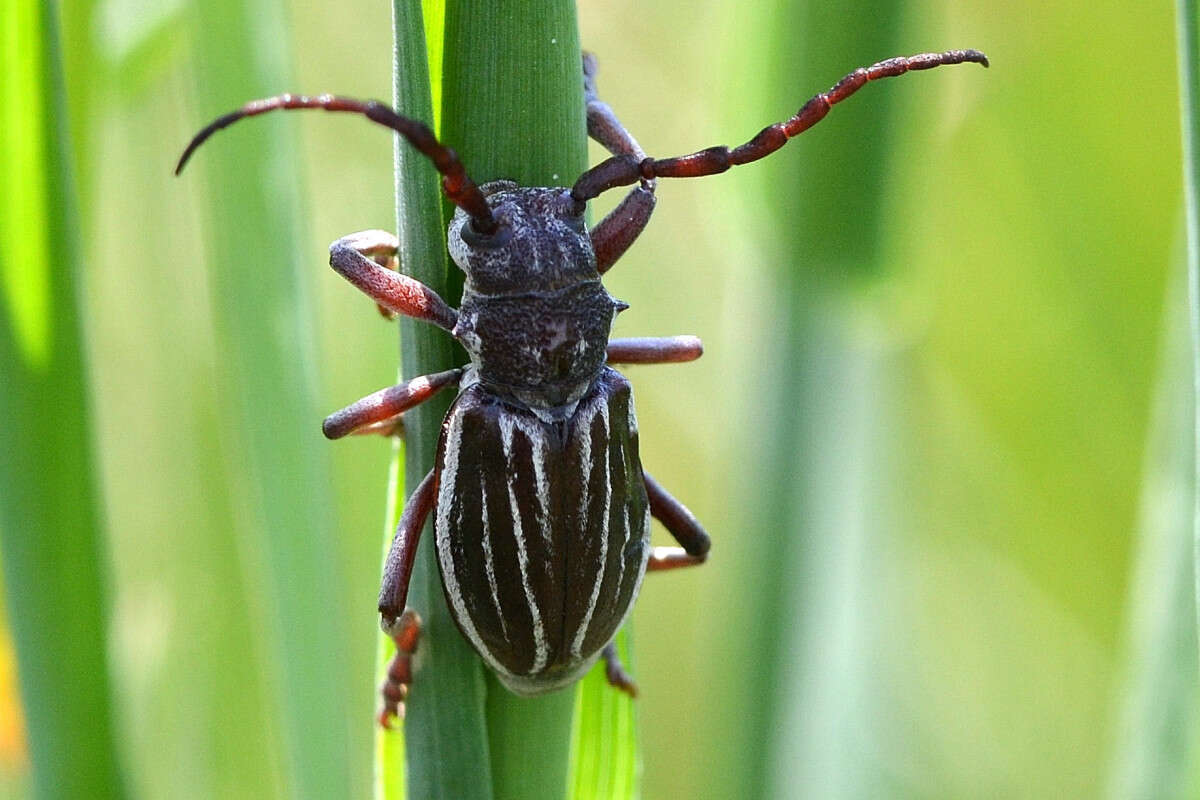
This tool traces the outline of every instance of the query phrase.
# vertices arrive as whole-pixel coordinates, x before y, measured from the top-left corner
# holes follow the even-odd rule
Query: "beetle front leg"
[[[414,560],[421,533],[436,498],[437,479],[435,471],[431,470],[408,499],[401,516],[385,565],[378,606],[381,616],[381,628],[396,643],[396,652],[389,665],[385,682],[381,689],[383,705],[378,718],[381,725],[389,728],[391,719],[399,714],[412,680],[412,658],[416,650],[420,631],[420,619],[416,612],[405,607]]]
[[[370,433],[393,434],[399,426],[402,413],[428,399],[445,387],[458,384],[463,373],[462,368],[418,377],[406,382],[377,391],[336,412],[325,419],[322,427],[324,435],[330,439],[337,439],[349,434]]]
[[[618,206],[593,227],[590,234],[597,261],[597,269],[602,275],[623,255],[646,226],[655,207],[654,180],[646,180],[630,191]],[[640,159],[645,158],[645,153],[630,132],[622,125],[609,105],[600,100],[597,94],[595,82],[597,63],[593,54],[585,53],[583,57],[584,83],[588,134],[614,155],[629,155]]]
[[[330,245],[330,266],[386,310],[432,323],[448,331],[452,331],[457,320],[457,313],[436,292],[415,279],[382,266],[367,256],[378,254],[395,242],[395,238],[383,231],[365,231],[341,238]]]
[[[710,538],[698,521],[686,507],[662,488],[648,473],[643,472],[652,517],[659,519],[683,548],[653,547],[647,565],[647,571],[660,571],[705,563],[711,544]]]
[[[383,230],[369,230],[353,234],[343,239],[363,255],[369,257],[380,266],[393,271],[398,271],[398,240],[395,235]],[[394,320],[397,314],[383,305],[376,303],[377,309],[385,319]]]

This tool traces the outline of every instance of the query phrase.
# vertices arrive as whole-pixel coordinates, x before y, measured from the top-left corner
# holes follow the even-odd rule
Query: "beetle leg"
[[[643,472],[651,514],[661,521],[674,538],[682,545],[682,550],[675,548],[653,548],[647,566],[647,571],[657,571],[700,564],[705,561],[711,544],[709,536],[689,510],[667,492],[647,473]]]
[[[610,685],[626,693],[632,698],[636,698],[638,693],[637,685],[622,665],[615,643],[610,641],[602,650],[601,656],[605,664],[606,679]]]
[[[357,233],[343,239],[362,254],[372,259],[380,266],[393,271],[398,271],[398,240],[394,235],[386,231],[378,230],[370,230]],[[376,303],[377,309],[385,319],[392,320],[398,315],[382,304]]]
[[[698,337],[687,335],[669,337],[647,337],[610,339],[607,348],[607,361],[611,364],[642,364],[681,363],[698,359],[703,354],[703,345]]]
[[[418,644],[422,625],[419,615],[413,609],[406,609],[394,624],[385,628],[385,633],[392,637],[396,647],[396,651],[388,666],[385,680],[380,690],[383,700],[377,719],[380,726],[391,729],[391,720],[402,714],[403,704],[407,697],[409,686],[412,680],[412,659]]]
[[[696,556],[688,554],[682,547],[653,547],[646,568],[647,572],[656,572],[703,564],[706,560],[706,556]]]
[[[379,247],[385,248],[395,241],[390,235],[380,231],[367,231],[341,238],[330,245],[330,265],[336,271],[390,312],[406,315],[432,323],[448,331],[453,330],[458,314],[437,293],[417,280],[382,266],[367,255],[380,255]],[[381,237],[390,237],[382,242]]]
[[[463,373],[463,369],[453,369],[443,372],[417,377],[407,382],[383,389],[365,397],[327,417],[322,425],[324,434],[328,439],[336,439],[352,433],[379,433],[391,436],[401,424],[400,415],[405,411],[428,399],[446,386],[457,385]]]
[[[405,607],[412,569],[422,529],[434,504],[437,482],[435,471],[431,470],[407,500],[385,563],[383,580],[378,603],[383,631],[393,638],[397,649],[388,669],[388,676],[382,688],[383,706],[379,716],[379,723],[388,728],[392,717],[398,715],[412,679],[411,661],[416,649],[420,631],[420,619],[416,612]]]
[[[655,180],[644,180],[629,192],[617,207],[592,228],[590,236],[597,260],[598,273],[603,274],[620,258],[646,226],[655,207]],[[598,99],[595,81],[597,62],[592,53],[585,53],[583,59],[584,84],[588,134],[614,155],[629,155],[641,160],[646,155],[636,140],[620,122],[609,105]]]

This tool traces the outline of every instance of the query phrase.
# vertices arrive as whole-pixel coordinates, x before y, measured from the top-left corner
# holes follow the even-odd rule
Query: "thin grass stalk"
[[[1182,273],[1168,291],[1165,347],[1150,428],[1133,580],[1130,591],[1130,615],[1123,680],[1119,682],[1119,715],[1116,721],[1116,743],[1107,794],[1113,800],[1128,798],[1182,798],[1195,796],[1195,749],[1198,730],[1194,722],[1198,705],[1195,610],[1191,528],[1194,504],[1194,399]]]
[[[1196,118],[1200,110],[1200,57],[1196,0],[1177,0],[1177,14],[1181,109],[1181,120],[1186,224],[1188,286],[1196,394],[1200,398],[1200,160],[1200,121]],[[1196,514],[1194,560],[1200,565],[1200,490],[1195,495],[1197,510]],[[1200,609],[1200,569],[1196,569],[1197,604]],[[1200,448],[1200,437],[1196,437],[1196,446]],[[1194,410],[1200,414],[1200,401]],[[1195,420],[1200,429],[1200,416]]]
[[[477,182],[506,178],[531,186],[568,185],[586,166],[586,127],[582,91],[580,42],[573,0],[547,0],[537,3],[483,0],[447,0],[442,129],[445,139],[453,144]],[[488,674],[486,714],[495,798],[561,797],[565,792],[574,692],[572,688],[528,700],[515,697]]]
[[[217,434],[226,458],[226,478],[237,512],[248,586],[261,595],[263,612],[260,623],[284,753],[285,791],[298,798],[344,797],[355,792],[346,745],[350,721],[362,719],[362,708],[352,703],[343,655],[347,651],[346,620],[337,590],[336,530],[328,494],[330,483],[326,444],[317,431],[321,413],[315,395],[312,307],[306,292],[320,263],[303,246],[294,135],[306,118],[277,116],[226,131],[197,166],[214,201],[205,209],[205,258],[210,267],[215,332],[221,355],[218,392],[224,422]],[[204,5],[196,33],[198,108],[224,111],[252,98],[273,94],[288,85],[287,24],[279,3],[221,0]]]
[[[573,3],[562,0],[532,4],[464,2],[426,2],[423,26],[418,2],[395,2],[395,103],[400,112],[426,120],[440,118],[439,137],[457,150],[476,182],[508,177],[526,185],[562,185],[570,182],[585,167],[586,147],[578,32]],[[408,795],[414,797],[560,797],[565,795],[576,693],[569,689],[536,699],[518,699],[489,677],[455,628],[445,605],[427,526],[412,583],[410,603],[424,615],[425,630],[414,669],[414,685],[405,720]],[[429,165],[400,145],[397,150],[397,201],[401,267],[456,303],[461,293],[461,274],[447,264],[444,243],[446,215],[438,213],[437,177]],[[406,321],[401,328],[402,376],[408,378],[461,363],[462,355],[442,332]],[[446,395],[406,416],[405,484],[415,486],[432,466],[440,422],[450,398]],[[633,786],[632,711],[603,703],[619,724],[606,729],[624,737],[610,748],[622,792],[608,797],[628,797]],[[399,767],[379,764],[379,796],[395,797]],[[439,54],[443,60],[441,77],[426,71]],[[445,8],[445,30],[428,17]],[[602,728],[590,724],[581,730],[586,738]],[[440,116],[429,106],[440,91]],[[594,750],[576,739],[575,752]],[[575,797],[598,796],[577,790]]]
[[[8,616],[17,651],[19,680],[33,770],[33,787],[36,798],[121,797],[125,794],[115,733],[106,658],[109,621],[106,550],[102,533],[98,478],[91,452],[92,440],[79,292],[82,269],[55,4],[22,1],[5,5],[0,29],[5,53],[0,77],[0,163],[4,163],[0,220],[0,413],[8,423],[0,427],[0,542]]]
[[[769,798],[787,787],[803,785],[824,796],[853,796],[869,784],[865,765],[846,761],[861,721],[854,719],[864,688],[860,654],[870,633],[838,624],[836,641],[821,636],[829,622],[861,602],[873,533],[862,522],[879,501],[868,488],[880,483],[868,461],[880,424],[875,416],[888,400],[872,395],[868,403],[856,391],[879,392],[878,363],[847,337],[844,302],[854,283],[883,272],[880,237],[883,214],[879,191],[888,162],[890,93],[871,87],[792,143],[761,170],[776,249],[783,254],[774,267],[782,329],[774,339],[783,345],[765,359],[764,392],[773,406],[765,423],[759,473],[779,477],[758,488],[752,531],[738,541],[754,575],[755,592],[746,594],[749,651],[760,655],[741,672],[742,713],[732,720],[743,740],[764,743],[719,778],[722,792]],[[762,43],[765,107],[787,109],[853,68],[895,53],[901,4],[855,2],[824,6],[800,0],[778,0],[762,7],[756,40]],[[846,25],[844,20],[870,17],[871,26]],[[832,164],[853,165],[852,169],[828,171]],[[796,709],[825,709],[805,714]]]
[[[432,523],[426,525],[410,587],[409,604],[421,612],[424,628],[414,669],[414,684],[420,688],[410,695],[403,724],[405,765],[398,764],[399,747],[395,742],[380,753],[377,790],[397,797],[400,783],[407,784],[407,797],[485,800],[491,796],[484,721],[484,687],[481,665],[455,627],[446,609],[432,546]],[[447,290],[448,265],[438,176],[431,163],[398,140],[395,149],[397,226],[400,268],[454,303],[455,296]],[[400,113],[432,123],[434,118],[425,34],[436,35],[441,27],[434,8],[428,8],[431,19],[425,20],[420,0],[397,0],[393,5],[394,54],[393,71],[394,105]],[[453,394],[447,391],[405,414],[404,469],[393,469],[397,477],[403,473],[403,493],[410,494],[432,467],[441,422]],[[450,368],[458,358],[447,334],[431,325],[402,318],[400,322],[401,378],[406,379]]]

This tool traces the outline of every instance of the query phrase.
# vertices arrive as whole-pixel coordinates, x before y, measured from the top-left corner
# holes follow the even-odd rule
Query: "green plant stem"
[[[124,797],[105,658],[108,626],[107,555],[102,536],[98,486],[91,453],[92,439],[82,340],[79,288],[83,269],[69,151],[56,16],[53,4],[24,1],[6,5],[1,24],[5,53],[0,92],[0,163],[4,163],[0,216],[0,414],[7,423],[0,427],[0,542],[8,616],[16,646],[21,694],[33,767],[34,794],[37,798]]]
[[[585,168],[586,146],[578,32],[573,3],[566,0],[538,3],[446,2],[445,20],[440,138],[454,147],[477,183],[503,177],[528,185],[561,185]],[[454,625],[444,602],[428,524],[410,588],[410,604],[423,614],[425,626],[405,722],[408,794],[413,797],[489,798],[563,796],[574,696],[569,689],[538,699],[517,699],[489,678]],[[402,144],[397,151],[397,203],[401,269],[428,284],[454,305],[461,294],[461,273],[447,269],[437,178],[430,165]],[[396,42],[395,103],[399,112],[425,120],[434,119],[424,35],[437,27],[421,20],[419,3],[397,1],[393,7]],[[445,395],[406,416],[405,486],[414,487],[432,467],[440,422],[451,397]],[[406,320],[401,327],[402,375],[407,378],[445,368],[462,359],[443,332]]]
[[[485,800],[491,794],[483,716],[484,692],[482,667],[452,622],[444,601],[434,554],[431,523],[427,522],[410,586],[409,605],[419,610],[424,624],[413,680],[420,688],[409,697],[404,724],[407,790],[410,797]],[[454,303],[456,297],[447,290],[447,262],[438,175],[429,162],[404,143],[396,143],[396,196],[400,267]],[[398,112],[425,121],[433,120],[422,8],[418,0],[396,0],[393,9],[395,43],[394,100]],[[418,485],[432,467],[442,417],[453,395],[447,391],[405,414],[404,483],[406,494]],[[400,319],[401,373],[404,379],[446,369],[457,361],[451,339],[442,331],[427,324]]]
[[[477,182],[506,178],[528,186],[556,186],[570,183],[586,166],[586,123],[582,93],[580,41],[573,0],[546,0],[540,3],[485,0],[451,0],[447,2],[442,121],[442,136],[453,145]],[[488,675],[487,722],[495,798],[562,797],[565,791],[574,692],[572,688],[536,698],[517,698]]]

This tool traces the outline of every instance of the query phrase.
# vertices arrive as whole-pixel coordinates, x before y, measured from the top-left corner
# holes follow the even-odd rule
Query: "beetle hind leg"
[[[389,664],[386,678],[381,689],[383,704],[378,716],[378,723],[388,729],[393,718],[401,715],[412,679],[412,660],[416,650],[421,628],[420,616],[407,606],[407,596],[413,564],[422,529],[433,506],[436,486],[436,475],[432,470],[421,482],[406,503],[385,563],[383,583],[380,592],[378,606],[381,616],[381,628],[396,643],[396,653]]]
[[[632,698],[636,698],[638,693],[637,685],[622,665],[615,643],[611,641],[603,648],[601,655],[604,662],[606,679],[611,686],[624,692]]]
[[[671,495],[647,473],[643,473],[652,516],[660,520],[682,548],[666,547],[653,548],[647,564],[647,571],[659,571],[702,564],[706,561],[711,545],[710,538],[693,514],[681,503]]]

